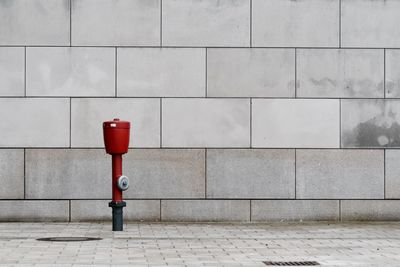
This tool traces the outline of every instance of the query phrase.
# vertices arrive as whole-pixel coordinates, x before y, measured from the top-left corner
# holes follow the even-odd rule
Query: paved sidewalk
[[[125,225],[125,231],[113,233],[109,223],[0,223],[0,266],[85,266],[89,265],[104,266],[118,265],[135,266],[265,266],[261,261],[317,261],[323,266],[400,266],[400,223],[339,223],[265,224],[188,224],[166,223],[134,223]],[[39,237],[77,236],[100,237],[104,240],[83,242],[45,242],[35,240]]]

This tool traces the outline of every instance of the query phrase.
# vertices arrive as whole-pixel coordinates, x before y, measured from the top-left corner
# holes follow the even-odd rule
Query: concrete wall
[[[116,117],[132,121],[131,149],[124,162],[125,173],[131,178],[131,188],[124,194],[128,200],[125,217],[131,220],[196,221],[360,220],[400,220],[400,138],[400,1],[390,0],[1,0],[0,5],[0,221],[70,221],[110,219],[111,211],[106,204],[110,198],[110,158],[103,150],[101,122]]]

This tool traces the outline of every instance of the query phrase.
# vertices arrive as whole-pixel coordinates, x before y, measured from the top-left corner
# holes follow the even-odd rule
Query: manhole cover
[[[46,238],[39,238],[35,240],[41,241],[45,241],[62,242],[73,242],[90,241],[100,240],[103,238],[85,237],[50,237]]]
[[[263,263],[268,266],[319,266],[320,264],[318,262],[314,261],[264,261]]]

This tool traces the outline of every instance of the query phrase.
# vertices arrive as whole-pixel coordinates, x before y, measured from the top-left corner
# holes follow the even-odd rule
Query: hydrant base
[[[113,224],[112,229],[114,231],[123,231],[123,207],[127,206],[126,205],[126,202],[123,201],[119,202],[115,202],[111,201],[113,202],[109,202],[109,207],[112,207],[112,220]]]

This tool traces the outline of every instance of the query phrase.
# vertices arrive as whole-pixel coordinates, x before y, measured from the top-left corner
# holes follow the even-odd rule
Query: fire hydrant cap
[[[113,121],[109,121],[103,122],[103,128],[123,129],[130,129],[130,122],[126,121],[122,121],[117,118],[116,117]]]

